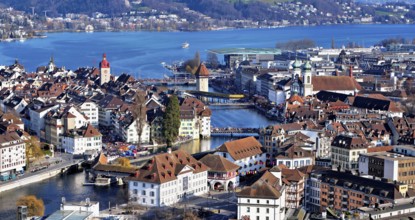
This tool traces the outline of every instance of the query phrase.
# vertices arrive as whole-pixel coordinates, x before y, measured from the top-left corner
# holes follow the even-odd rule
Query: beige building
[[[363,138],[355,136],[354,137],[350,136],[340,135],[336,136],[332,143],[331,148],[332,152],[331,153],[332,165],[340,168],[345,170],[358,169],[359,162],[358,161],[360,154],[367,153],[368,143]]]

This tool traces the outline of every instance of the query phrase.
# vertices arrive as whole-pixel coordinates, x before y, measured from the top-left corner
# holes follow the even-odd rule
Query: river
[[[97,66],[103,52],[105,52],[111,64],[112,70],[115,75],[125,72],[141,77],[162,77],[167,71],[163,69],[160,63],[187,59],[193,57],[196,51],[200,51],[203,59],[208,49],[235,47],[274,47],[275,43],[288,40],[308,38],[316,41],[319,46],[328,47],[334,37],[337,47],[352,41],[365,46],[371,45],[383,39],[398,36],[412,39],[415,35],[415,25],[345,25],[335,26],[294,27],[271,29],[258,29],[228,30],[205,32],[106,32],[87,34],[89,33],[60,33],[48,34],[48,38],[42,39],[28,40],[24,42],[0,43],[0,65],[9,65],[16,59],[25,66],[27,71],[34,71],[38,66],[47,65],[50,57],[54,57],[56,65],[72,69],[82,66]],[[88,197],[93,201],[100,201],[101,210],[107,208],[110,201],[112,205],[126,202],[126,188],[121,187],[109,188],[86,187],[82,186],[85,177],[84,173],[80,173],[51,179],[0,194],[0,219],[15,219],[16,213],[15,201],[21,196],[32,194],[44,200],[46,207],[46,214],[50,214],[59,208],[61,197],[65,197],[67,201],[81,201]],[[253,109],[233,109],[221,107],[212,107],[213,113],[211,122],[213,127],[262,127],[275,123],[268,120]],[[192,153],[213,149],[232,139],[231,137],[216,137],[208,140],[196,141],[183,145],[182,148]],[[190,43],[190,49],[182,49],[180,45],[186,41]]]
[[[16,209],[15,204],[18,198],[25,195],[35,195],[44,201],[46,208],[46,214],[49,214],[59,209],[61,198],[64,197],[68,201],[82,201],[89,197],[93,201],[100,201],[100,209],[107,209],[109,201],[112,206],[118,204],[126,203],[128,198],[126,187],[119,187],[115,186],[110,188],[106,187],[101,187],[85,186],[81,185],[85,182],[85,173],[78,173],[65,176],[60,176],[26,186],[13,190],[0,193],[0,220],[11,219],[16,219]],[[214,106],[212,109],[212,117],[211,122],[213,127],[234,127],[238,126],[243,127],[262,127],[274,123],[253,109],[229,108],[221,106]],[[210,150],[215,148],[227,141],[236,139],[229,137],[214,137],[204,140],[195,140],[182,145],[181,148],[191,153],[195,153]],[[242,123],[240,118],[246,118]]]
[[[351,41],[363,46],[370,46],[386,38],[400,36],[412,40],[415,35],[415,25],[337,25],[330,26],[291,27],[268,29],[246,29],[211,31],[191,32],[108,32],[84,33],[54,33],[48,34],[46,39],[34,39],[23,42],[0,43],[0,64],[8,65],[13,63],[15,59],[19,59],[20,63],[24,65],[28,71],[35,71],[38,66],[47,65],[52,55],[57,66],[64,66],[68,69],[75,69],[81,66],[97,66],[104,52],[106,53],[112,69],[113,74],[118,75],[124,72],[129,73],[137,77],[159,78],[168,72],[159,63],[191,59],[198,50],[201,54],[202,59],[206,56],[206,52],[210,49],[242,47],[246,48],[259,47],[275,47],[276,42],[284,42],[290,40],[307,38],[315,41],[318,46],[329,48],[333,37],[337,48]],[[186,41],[190,43],[190,47],[186,49],[181,49],[181,44]]]

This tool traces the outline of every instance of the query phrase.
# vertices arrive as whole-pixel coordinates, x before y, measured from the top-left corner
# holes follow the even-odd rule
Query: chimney
[[[170,148],[168,148],[167,151],[167,153],[171,154],[172,153],[172,149]]]
[[[349,77],[353,78],[354,77],[353,74],[353,67],[351,64],[349,67]]]

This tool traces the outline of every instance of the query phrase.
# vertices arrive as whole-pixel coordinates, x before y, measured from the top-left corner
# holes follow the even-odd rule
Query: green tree
[[[168,104],[164,115],[162,125],[162,129],[163,135],[166,141],[167,146],[170,148],[176,139],[179,133],[180,123],[180,111],[179,102],[177,96],[173,95],[169,97],[169,99]]]
[[[20,197],[16,203],[17,206],[27,206],[28,210],[28,216],[43,216],[45,211],[45,207],[42,199],[38,199],[36,196],[32,195],[30,195],[26,196]]]

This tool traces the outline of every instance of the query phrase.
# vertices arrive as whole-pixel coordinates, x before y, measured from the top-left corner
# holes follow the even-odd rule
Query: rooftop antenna
[[[34,16],[34,11],[35,7],[30,7],[32,10],[32,16]]]

